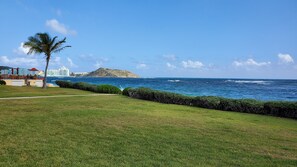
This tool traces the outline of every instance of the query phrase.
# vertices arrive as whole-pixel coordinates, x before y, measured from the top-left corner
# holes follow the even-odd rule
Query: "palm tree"
[[[29,50],[27,54],[39,54],[43,53],[45,54],[46,64],[44,75],[43,86],[44,90],[46,88],[47,78],[47,72],[49,63],[51,56],[52,53],[56,53],[59,52],[67,47],[72,47],[70,46],[64,46],[62,45],[66,42],[66,38],[60,41],[56,41],[57,37],[51,38],[49,34],[45,33],[36,33],[35,36],[31,36],[29,37],[27,42],[24,43],[24,47],[27,48],[29,48]]]

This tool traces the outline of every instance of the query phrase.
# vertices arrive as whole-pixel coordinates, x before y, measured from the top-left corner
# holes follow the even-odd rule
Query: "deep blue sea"
[[[67,77],[61,78],[53,77],[49,77],[48,80],[49,83],[55,83],[56,80],[64,80],[74,82],[85,82],[93,84],[110,84],[118,87],[122,89],[129,87],[137,88],[138,87],[146,87],[154,89],[178,93],[186,95],[195,96],[218,96],[237,99],[247,98],[267,101],[268,100],[276,100],[297,101],[297,80],[277,80],[255,79],[213,79],[191,78],[123,78],[105,78],[83,77]]]

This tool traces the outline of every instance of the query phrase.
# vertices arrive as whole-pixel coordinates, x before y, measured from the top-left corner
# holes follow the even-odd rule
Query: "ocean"
[[[193,96],[217,96],[236,99],[255,99],[265,101],[272,100],[293,101],[297,101],[297,80],[282,80],[260,79],[215,79],[193,78],[108,78],[86,77],[65,77],[61,78],[53,77],[49,77],[48,82],[54,84],[56,80],[64,80],[74,82],[86,82],[92,84],[110,84],[118,87],[121,89],[128,87],[138,88],[136,87],[146,87],[158,90],[173,92],[186,95]]]

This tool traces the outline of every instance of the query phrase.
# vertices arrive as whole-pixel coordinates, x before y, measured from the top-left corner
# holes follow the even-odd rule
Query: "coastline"
[[[264,101],[297,101],[297,80],[284,80],[264,79],[260,80],[256,79],[233,79],[227,78],[221,79],[211,78],[209,79],[199,78],[133,78],[94,77],[65,77],[61,78],[53,77],[49,77],[49,82],[54,84],[56,80],[62,80],[74,82],[85,82],[98,85],[103,84],[108,84],[116,86],[122,88],[130,87],[134,88],[145,87],[162,91],[166,91],[170,92],[177,93],[189,96],[217,96],[226,98],[239,99],[254,99]]]

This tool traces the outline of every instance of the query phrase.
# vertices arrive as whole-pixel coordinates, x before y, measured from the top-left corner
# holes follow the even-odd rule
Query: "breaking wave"
[[[180,80],[168,80],[168,82],[180,82]]]
[[[256,84],[267,85],[271,84],[272,81],[268,81],[258,80],[227,80],[224,82],[230,82],[242,84]]]

